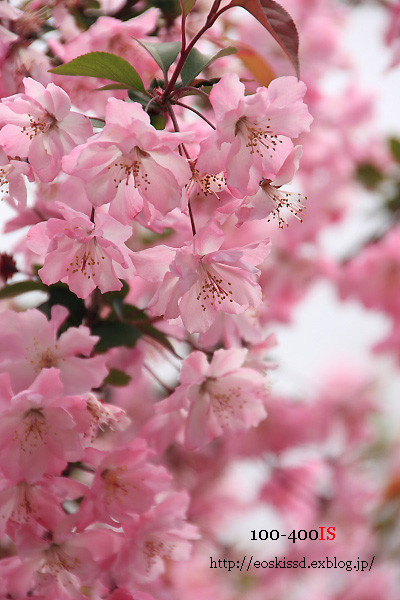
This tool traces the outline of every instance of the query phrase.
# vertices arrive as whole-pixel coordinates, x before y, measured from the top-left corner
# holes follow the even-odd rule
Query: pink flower
[[[329,481],[329,468],[322,459],[312,459],[300,464],[279,464],[272,469],[271,476],[260,492],[260,499],[276,507],[287,522],[295,527],[295,523],[301,521],[304,527],[312,527],[318,514],[319,504],[324,489]]]
[[[6,372],[10,375],[14,391],[18,392],[29,387],[42,369],[55,367],[59,369],[65,392],[69,394],[84,393],[100,385],[108,373],[104,356],[89,357],[98,339],[98,336],[91,336],[89,328],[82,326],[78,328],[70,327],[58,337],[58,331],[68,314],[68,310],[61,306],[53,306],[50,322],[40,310],[32,309],[19,313],[7,310],[0,313],[0,372]]]
[[[197,539],[199,535],[195,526],[186,522],[186,517],[189,501],[189,495],[185,492],[175,492],[149,511],[139,517],[133,522],[126,525],[126,532],[127,538],[114,567],[115,581],[121,585],[132,585],[152,581],[161,575],[166,569],[168,561],[181,561],[189,559],[191,548],[191,540]]]
[[[368,308],[375,308],[386,312],[397,319],[400,312],[400,297],[399,293],[400,285],[400,230],[399,226],[393,226],[380,241],[366,245],[354,258],[347,262],[343,269],[338,274],[338,280],[341,297],[356,297]],[[373,279],[373,285],[370,284]]]
[[[277,218],[279,227],[282,228],[288,224],[285,217],[286,212],[293,215],[298,219],[302,220],[299,214],[301,214],[304,206],[302,203],[306,198],[301,193],[285,192],[280,189],[282,185],[290,183],[299,166],[299,162],[302,152],[301,146],[296,146],[288,156],[274,179],[264,179],[261,183],[258,190],[255,195],[245,198],[240,208],[236,214],[240,221],[246,221],[255,219],[259,220],[271,216]]]
[[[393,53],[392,60],[390,66],[392,68],[398,66],[400,62],[400,7],[397,3],[393,2],[394,3],[388,3],[387,7],[386,7],[389,13],[389,24],[385,33],[385,40],[386,44],[390,47]]]
[[[108,600],[155,600],[154,597],[146,593],[134,591],[132,593],[124,588],[118,588],[109,596]]]
[[[78,113],[71,111],[71,102],[66,92],[51,82],[45,87],[40,83],[30,78],[24,78],[25,94],[17,94],[4,99],[0,105],[0,143],[9,156],[24,158],[28,158],[33,169],[40,179],[47,182],[52,181],[60,171],[62,156],[72,150],[76,145],[86,140],[93,130],[89,119]]]
[[[113,525],[130,520],[133,516],[149,510],[155,503],[156,495],[169,487],[171,477],[164,467],[152,464],[149,460],[151,452],[148,448],[145,440],[137,437],[132,445],[128,448],[109,453],[104,457],[99,453],[96,473],[90,491],[86,496],[82,505],[80,522],[86,523],[87,516],[91,522],[96,520]]]
[[[281,77],[273,80],[267,88],[258,88],[255,94],[245,97],[245,88],[236,74],[225,74],[219,83],[214,86],[210,96],[217,123],[215,139],[219,148],[225,143],[230,144],[226,162],[227,184],[239,194],[255,194],[261,179],[273,180],[293,146],[291,139],[296,138],[304,131],[308,131],[312,118],[303,100],[306,89],[305,84],[294,77]],[[204,144],[209,145],[209,139]]]
[[[79,432],[85,426],[88,419],[85,400],[81,397],[64,397],[58,369],[44,369],[28,389],[13,395],[8,374],[0,374],[0,469],[12,480],[24,479],[29,483],[35,482],[45,474],[45,473],[59,475],[69,461],[77,461],[83,457],[82,437]]]
[[[31,527],[25,526],[20,529],[16,537],[16,543],[23,558],[22,567],[26,574],[33,576],[38,591],[43,591],[45,598],[56,598],[62,600],[82,598],[82,590],[85,589],[90,592],[92,587],[97,587],[97,580],[101,578],[102,566],[113,559],[119,550],[119,535],[110,530],[100,529],[93,529],[80,533],[72,533],[73,521],[66,518],[61,521],[56,529],[40,537],[36,533]]]
[[[180,205],[181,189],[190,180],[191,171],[187,161],[174,151],[181,141],[187,138],[187,134],[179,134],[157,131],[150,123],[150,119],[139,104],[110,99],[107,104],[106,117],[107,126],[86,144],[79,146],[63,159],[63,168],[66,172],[81,177],[86,183],[86,188],[89,200],[96,206],[111,202],[110,214],[125,223],[129,222],[144,208],[149,219],[156,213],[163,215]]]
[[[72,291],[82,298],[86,298],[98,286],[102,293],[123,288],[120,278],[130,278],[135,274],[131,260],[131,252],[124,243],[132,234],[131,227],[123,225],[107,214],[96,212],[93,223],[87,215],[62,205],[60,211],[66,220],[53,218],[32,227],[29,231],[27,245],[35,253],[45,255],[44,266],[39,272],[43,282],[48,285],[61,281],[67,283]]]
[[[73,479],[65,477],[48,477],[38,481],[34,484],[30,484],[25,481],[21,481],[14,486],[5,480],[1,481],[0,500],[0,535],[4,534],[5,527],[9,523],[16,525],[37,523],[48,530],[52,531],[65,516],[65,512],[61,504],[64,500],[82,497],[86,486]]]
[[[149,305],[152,314],[158,315],[163,314],[166,319],[174,319],[180,316],[188,332],[206,332],[216,319],[220,311],[232,314],[242,313],[251,306],[254,307],[261,303],[261,290],[257,282],[259,271],[255,266],[265,259],[269,251],[269,243],[264,241],[237,248],[221,249],[224,239],[224,233],[212,223],[208,227],[202,230],[188,243],[181,248],[177,249],[160,246],[136,253],[133,260],[140,276],[151,281],[162,281]]]
[[[221,163],[221,172],[215,172],[217,166],[215,163],[214,156],[209,157],[212,164],[206,166],[207,162],[201,154],[202,169],[199,170],[197,160],[189,162],[192,170],[192,178],[190,182],[182,191],[182,204],[181,208],[187,215],[189,200],[193,216],[195,214],[196,227],[199,229],[208,226],[213,219],[218,225],[224,223],[242,205],[242,200],[232,195],[227,187],[223,170],[223,163]]]
[[[27,162],[19,160],[10,160],[3,150],[0,147],[0,199],[3,199],[6,195],[18,202],[19,208],[25,208],[27,199],[26,181],[26,177],[32,180],[31,168]]]
[[[172,413],[183,409],[187,415],[185,431],[185,444],[187,448],[192,449],[204,446],[219,436],[236,433],[258,425],[267,415],[264,404],[268,395],[265,376],[254,369],[244,366],[247,354],[247,349],[232,348],[228,350],[216,350],[210,364],[203,352],[193,352],[183,363],[179,386],[172,395],[157,405],[156,409],[159,414]]]
[[[130,424],[130,420],[124,409],[109,403],[105,403],[95,397],[94,394],[89,394],[87,400],[86,408],[90,417],[90,423],[88,431],[85,435],[92,441],[95,439],[96,435],[108,429],[122,431]]]

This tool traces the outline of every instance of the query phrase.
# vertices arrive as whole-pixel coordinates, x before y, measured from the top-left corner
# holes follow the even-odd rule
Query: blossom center
[[[34,118],[32,115],[28,114],[30,125],[22,127],[22,131],[32,140],[36,135],[45,133],[57,122],[54,116],[48,113],[44,113],[41,118]]]
[[[2,201],[7,194],[8,194],[9,188],[8,172],[10,167],[1,167],[0,170],[0,198]]]
[[[172,552],[176,545],[172,543],[167,544],[160,540],[147,539],[144,545],[144,553],[147,559],[148,565],[148,570],[150,570],[151,566],[156,561],[157,557],[168,558],[172,555]]]
[[[192,161],[190,165],[192,173],[192,179],[188,186],[188,191],[190,195],[190,192],[195,186],[197,184],[201,191],[205,196],[213,195],[219,199],[218,193],[222,191],[226,185],[225,178],[222,173],[218,174],[214,174],[206,173],[201,176],[199,170],[196,168],[195,163],[197,161]],[[200,195],[199,190],[196,195]]]
[[[104,260],[105,258],[104,254],[99,254],[96,250],[97,246],[95,238],[88,243],[83,245],[83,248],[77,252],[73,260],[69,263],[69,267],[65,270],[74,274],[80,272],[88,279],[96,276],[96,268],[101,264],[99,259]]]
[[[38,341],[35,337],[34,342],[33,352],[29,361],[33,368],[36,373],[38,373],[45,368],[58,367],[58,358],[53,348],[49,347],[40,350]]]
[[[201,306],[204,312],[206,309],[206,303],[209,303],[212,307],[217,308],[217,305],[221,305],[223,301],[229,299],[230,303],[234,301],[230,297],[233,291],[225,286],[232,286],[231,282],[224,282],[212,268],[211,266],[207,266],[200,261],[199,266],[200,274],[199,283],[200,287],[196,299],[201,302]]]
[[[45,552],[46,559],[45,561],[45,565],[48,571],[57,577],[58,574],[63,571],[72,571],[78,567],[79,567],[80,563],[79,559],[70,555],[65,551],[61,545],[57,544],[52,544]]]
[[[134,187],[137,188],[143,186],[145,191],[148,189],[148,185],[150,185],[150,181],[148,177],[148,174],[143,166],[143,159],[149,157],[149,153],[136,146],[127,155],[123,155],[119,160],[109,167],[109,169],[114,166],[115,170],[113,179],[116,189],[123,180],[127,186],[131,175],[134,180]]]
[[[127,483],[123,479],[121,475],[127,471],[127,467],[119,467],[115,468],[107,468],[102,471],[101,477],[104,481],[107,500],[110,501],[114,499],[120,502],[128,495],[129,491]]]
[[[246,117],[244,116],[237,121],[235,128],[235,136],[240,135],[246,139],[246,148],[249,148],[251,154],[258,153],[262,159],[265,153],[272,159],[273,154],[276,150],[278,145],[283,141],[277,138],[279,137],[273,133],[269,124],[262,124],[251,121]],[[265,120],[270,121],[270,117]]]
[[[11,518],[15,521],[20,523],[27,522],[31,517],[35,510],[28,496],[29,492],[29,487],[27,483],[22,481],[16,487],[16,501],[12,513]]]
[[[15,440],[19,439],[21,450],[30,454],[32,454],[33,450],[38,447],[40,443],[45,443],[45,439],[49,431],[49,427],[45,416],[40,408],[31,408],[24,414],[22,422],[22,431],[15,431]]]
[[[265,180],[261,185],[264,192],[270,197],[274,204],[275,208],[272,213],[272,216],[278,219],[278,224],[281,229],[288,224],[282,212],[283,211],[287,210],[291,213],[302,223],[301,213],[303,212],[304,206],[300,201],[300,194],[297,194],[289,192],[284,192],[278,189],[274,186],[270,184],[270,180]]]

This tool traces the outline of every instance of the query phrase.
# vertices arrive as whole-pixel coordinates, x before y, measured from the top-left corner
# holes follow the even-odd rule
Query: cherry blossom
[[[285,213],[290,213],[302,221],[300,216],[304,207],[303,202],[307,199],[300,193],[287,192],[280,189],[282,185],[290,183],[294,175],[298,168],[302,150],[300,146],[296,146],[286,159],[276,176],[273,180],[265,179],[261,183],[258,191],[255,195],[247,197],[242,203],[236,214],[241,222],[256,219],[262,219],[270,216],[277,218],[279,227],[282,228],[288,224],[285,218]]]
[[[66,520],[54,531],[40,538],[29,526],[23,527],[18,533],[16,539],[17,544],[24,549],[23,553],[25,560],[22,564],[26,573],[30,573],[32,577],[46,596],[53,595],[58,598],[78,598],[83,588],[89,592],[97,587],[97,582],[101,574],[101,564],[115,557],[119,547],[119,538],[112,530],[94,529],[77,534],[72,533],[72,524]]]
[[[25,161],[17,160],[9,160],[4,151],[0,147],[0,198],[2,199],[7,196],[9,196],[17,201],[18,205],[21,209],[25,208],[27,199],[26,178],[32,179],[32,176],[30,166]]]
[[[260,264],[269,253],[268,242],[260,242],[237,248],[225,249],[221,247],[224,240],[224,233],[214,225],[210,224],[208,228],[199,232],[192,241],[177,250],[163,246],[137,252],[133,260],[139,275],[148,279],[162,282],[149,305],[153,314],[163,314],[166,319],[181,317],[188,332],[204,332],[210,328],[220,311],[232,314],[243,313],[247,308],[257,306],[261,301],[261,291],[257,282],[258,269],[254,266]]]
[[[77,498],[83,495],[85,489],[84,485],[70,478],[45,477],[31,485],[22,479],[16,484],[5,479],[2,481],[0,495],[0,530],[3,534],[7,524],[32,524],[36,522],[48,530],[53,530],[65,516],[65,512],[61,504],[63,500]],[[12,534],[10,528],[7,533]]]
[[[131,259],[131,253],[124,243],[131,236],[131,230],[129,226],[125,226],[105,213],[97,212],[94,217],[94,222],[85,214],[63,205],[60,209],[64,219],[50,219],[31,228],[28,235],[28,247],[34,252],[45,255],[44,265],[39,273],[44,283],[49,284],[61,281],[69,284],[71,290],[81,297],[86,299],[97,286],[103,292],[122,289],[121,278],[132,277],[134,271]]]
[[[63,161],[63,169],[67,172],[81,177],[86,183],[86,188],[89,200],[96,206],[111,201],[110,214],[125,223],[129,222],[144,208],[149,219],[155,211],[164,215],[180,204],[181,188],[189,181],[191,172],[187,161],[174,151],[181,141],[188,137],[167,132],[157,132],[150,124],[150,119],[139,104],[110,99],[107,104],[106,119],[107,123],[101,133],[95,135],[88,143],[77,147]]]
[[[51,182],[60,171],[62,156],[70,151],[77,144],[86,140],[93,129],[89,119],[78,113],[71,111],[71,102],[67,94],[61,88],[50,82],[46,87],[31,78],[24,78],[25,94],[19,94],[3,99],[0,105],[0,144],[8,155],[13,157],[28,158],[33,170],[42,181]]]
[[[50,322],[43,313],[33,308],[23,313],[17,313],[13,311],[5,311],[0,314],[0,326],[2,343],[0,353],[0,372],[6,372],[10,375],[14,391],[18,392],[29,387],[39,373],[44,369],[55,367],[59,369],[65,392],[69,394],[84,393],[94,387],[98,387],[106,376],[108,371],[105,365],[105,357],[99,356],[90,357],[98,338],[90,334],[88,327],[70,328],[58,337],[58,331],[68,315],[68,310],[64,307],[58,305],[53,307]]]
[[[113,525],[130,520],[132,516],[145,512],[155,504],[156,495],[168,488],[171,477],[164,467],[153,465],[149,460],[151,454],[144,440],[136,438],[135,442],[128,448],[111,452],[104,457],[100,455],[97,457],[96,472],[89,494],[86,494],[82,509],[81,523],[88,515],[91,520],[95,520]]]
[[[32,483],[47,473],[59,475],[69,460],[79,460],[83,455],[83,440],[79,430],[87,424],[86,403],[83,397],[64,397],[58,369],[51,368],[43,370],[29,388],[14,395],[11,388],[9,375],[5,373],[0,375],[1,387],[1,417],[0,468],[11,480],[23,478]]]
[[[206,355],[200,352],[194,352],[184,361],[180,378],[181,384],[172,395],[158,405],[157,411],[161,413],[169,413],[183,408],[188,414],[185,428],[185,443],[188,448],[195,448],[203,446],[221,435],[234,433],[255,426],[266,417],[264,402],[268,394],[265,376],[253,369],[245,367],[246,350],[233,348],[229,350],[219,350],[214,353],[212,360],[208,363]]]
[[[241,194],[245,193],[254,194],[261,178],[273,180],[293,146],[291,139],[296,138],[303,132],[308,131],[312,118],[303,99],[306,89],[306,85],[292,77],[276,78],[267,88],[259,88],[255,95],[245,96],[245,87],[234,74],[225,74],[217,85],[213,87],[210,98],[217,121],[216,141],[219,147],[225,143],[230,144],[226,162],[227,183]]]
[[[164,572],[169,561],[180,561],[190,559],[191,541],[199,537],[196,527],[186,521],[189,498],[186,492],[175,492],[149,511],[137,518],[134,522],[127,524],[125,530],[128,537],[118,558],[115,565],[115,578],[120,585],[130,585],[136,581],[142,583],[152,581]]]

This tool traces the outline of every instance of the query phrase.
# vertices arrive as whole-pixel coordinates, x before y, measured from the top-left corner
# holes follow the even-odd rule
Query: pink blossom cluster
[[[360,188],[354,177],[359,164],[371,162],[386,170],[388,154],[370,123],[375,101],[354,82],[335,95],[325,93],[324,78],[332,69],[354,74],[339,35],[348,11],[329,0],[287,1],[274,8],[287,24],[293,18],[300,35],[301,80],[255,11],[269,4],[253,0],[234,2],[239,12],[222,2],[181,2],[181,16],[158,3],[117,0],[0,3],[0,190],[12,213],[3,230],[21,234],[11,254],[0,255],[0,599],[115,600],[310,600],[398,600],[397,519],[400,509],[399,447],[375,425],[384,416],[373,377],[343,363],[322,379],[319,389],[293,398],[274,392],[274,323],[291,323],[296,307],[317,280],[329,279],[344,299],[351,296],[393,318],[393,333],[377,347],[399,356],[400,324],[397,292],[400,265],[398,227],[342,265],[325,256],[319,240],[325,229],[345,218]],[[241,562],[244,554],[276,553],[292,560],[334,557],[377,559],[372,573],[255,569],[228,573],[210,568],[210,556]],[[303,540],[274,549],[273,543],[255,548],[249,538],[236,544],[228,535],[245,515],[262,510],[274,515],[282,532],[335,527],[334,542]],[[69,76],[49,71],[61,63],[73,64],[82,55],[123,59],[134,68],[139,85],[112,80],[101,69]],[[19,294],[39,290],[44,298],[23,307]],[[257,465],[258,483],[247,491],[247,464]],[[205,60],[205,54],[225,48],[227,38],[238,48]],[[293,44],[280,45],[293,62],[294,29],[285,30]],[[387,42],[395,46],[395,21]]]

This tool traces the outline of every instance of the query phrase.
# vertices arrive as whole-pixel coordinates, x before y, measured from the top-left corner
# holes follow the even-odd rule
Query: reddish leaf
[[[296,26],[288,12],[279,4],[273,0],[232,0],[227,8],[237,7],[236,6],[244,8],[251,14],[268,30],[284,51],[294,66],[297,74],[299,77],[299,59],[298,55],[299,45],[299,38]]]
[[[238,51],[237,56],[246,67],[252,74],[260,85],[267,87],[277,76],[270,64],[266,60],[266,59],[256,52],[249,46],[243,43],[236,42],[236,46],[238,47]]]

